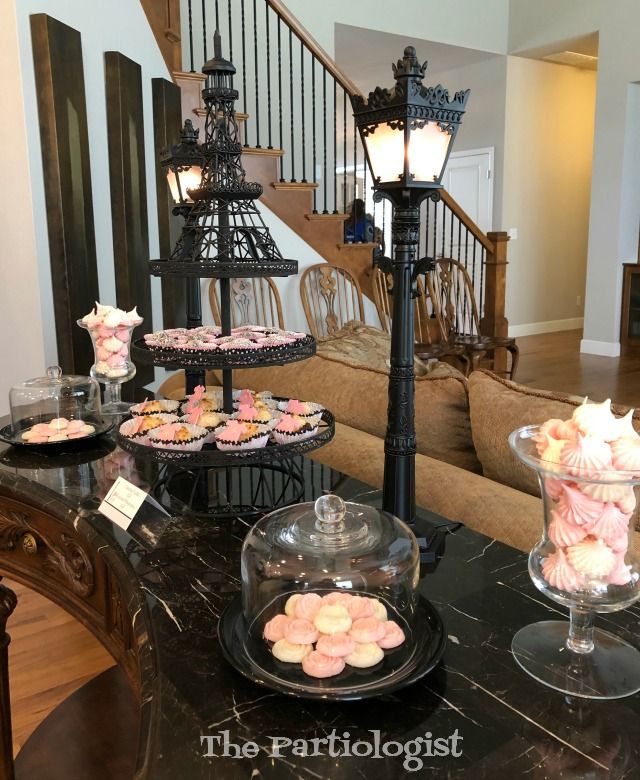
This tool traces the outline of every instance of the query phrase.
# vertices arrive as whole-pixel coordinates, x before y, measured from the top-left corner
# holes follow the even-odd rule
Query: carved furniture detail
[[[365,322],[362,294],[357,279],[346,270],[323,262],[306,268],[301,276],[300,287],[302,303],[311,334],[317,339],[333,334],[350,321]]]

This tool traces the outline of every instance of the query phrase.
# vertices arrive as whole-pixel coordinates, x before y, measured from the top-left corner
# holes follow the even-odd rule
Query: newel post
[[[487,250],[486,256],[485,279],[484,306],[483,316],[480,323],[481,334],[488,336],[508,336],[508,321],[505,316],[507,256],[507,244],[509,237],[507,232],[487,232],[487,237],[493,245],[493,251]],[[507,368],[507,351],[502,348],[495,351],[494,364],[493,370],[497,373],[504,373]]]
[[[0,583],[0,780],[15,780],[14,769],[12,735],[8,658],[8,649],[10,642],[10,638],[6,631],[6,624],[8,619],[13,612],[17,604],[17,598],[14,592]]]

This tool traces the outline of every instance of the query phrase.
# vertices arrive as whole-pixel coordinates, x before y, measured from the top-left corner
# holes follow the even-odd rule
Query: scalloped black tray
[[[149,260],[149,269],[151,274],[155,276],[170,276],[208,278],[255,278],[267,276],[278,277],[283,277],[298,274],[298,261],[292,260],[286,260],[267,262],[248,262],[226,263],[215,261],[205,261],[191,262],[159,259]]]
[[[255,465],[266,464],[304,454],[323,446],[333,439],[335,432],[335,420],[330,411],[324,410],[322,414],[322,421],[317,433],[311,438],[286,444],[278,444],[270,441],[265,447],[253,450],[223,451],[219,450],[213,445],[204,445],[201,451],[186,451],[161,449],[138,443],[117,433],[117,440],[120,447],[131,454],[166,463],[187,463],[191,466],[210,466]]]
[[[192,367],[211,369],[254,367],[264,367],[272,365],[280,365],[307,359],[316,354],[316,340],[308,335],[303,339],[297,340],[295,343],[279,347],[251,350],[219,350],[203,351],[148,348],[143,338],[133,341],[132,352],[134,359],[175,370]]]

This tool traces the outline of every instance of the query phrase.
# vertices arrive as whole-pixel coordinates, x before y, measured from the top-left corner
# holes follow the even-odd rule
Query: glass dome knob
[[[60,366],[57,365],[48,367],[46,372],[48,378],[52,380],[59,381],[62,375],[62,370]]]
[[[319,531],[325,533],[340,533],[345,529],[344,519],[347,509],[346,505],[342,498],[334,494],[327,494],[320,497],[315,501],[314,508],[316,516],[315,528]]]

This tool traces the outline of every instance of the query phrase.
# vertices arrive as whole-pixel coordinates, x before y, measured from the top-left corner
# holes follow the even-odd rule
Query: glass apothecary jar
[[[10,410],[13,435],[19,437],[21,433],[39,423],[49,423],[57,419],[62,426],[65,421],[78,420],[95,427],[103,424],[100,396],[100,388],[97,382],[90,377],[75,375],[63,375],[62,370],[58,365],[47,368],[46,376],[30,379],[14,386],[10,392]]]

